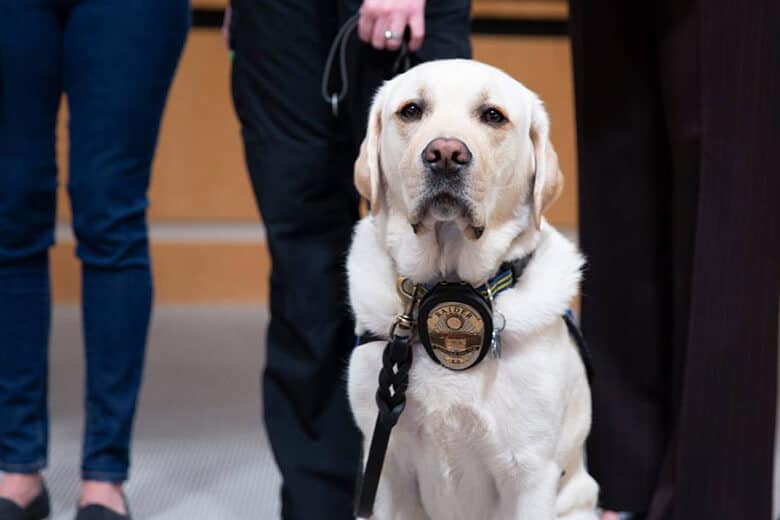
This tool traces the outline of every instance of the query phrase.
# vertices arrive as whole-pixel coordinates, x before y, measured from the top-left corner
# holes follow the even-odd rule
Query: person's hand
[[[620,520],[619,513],[612,511],[604,510],[606,511],[602,511],[601,517],[600,520]]]
[[[226,46],[230,51],[230,25],[232,12],[232,8],[229,6],[225,9],[221,31],[222,36]]]
[[[364,0],[360,10],[358,33],[360,39],[378,49],[396,50],[400,48],[404,32],[408,25],[410,29],[411,37],[408,47],[413,51],[418,50],[422,44],[425,34],[425,22],[424,18],[425,0]],[[392,38],[387,39],[387,34],[392,34]]]

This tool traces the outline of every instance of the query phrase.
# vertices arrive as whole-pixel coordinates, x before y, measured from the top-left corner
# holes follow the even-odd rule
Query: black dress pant
[[[256,198],[263,218],[272,259],[270,321],[267,344],[267,363],[263,379],[265,422],[276,461],[282,474],[282,515],[284,519],[333,520],[350,518],[361,447],[360,435],[351,416],[346,395],[346,364],[354,344],[353,325],[346,302],[345,258],[358,214],[358,197],[353,186],[353,164],[365,129],[370,98],[383,80],[391,76],[395,53],[375,51],[352,38],[349,57],[350,93],[337,118],[320,95],[320,85],[329,46],[343,22],[359,8],[359,0],[233,0],[232,42],[235,53],[232,78],[234,103],[241,122],[247,164]],[[426,40],[414,61],[453,57],[469,57],[470,1],[429,1],[426,13]]]
[[[644,512],[652,519],[763,519],[770,518],[778,337],[778,288],[780,273],[780,175],[776,157],[780,143],[780,4],[776,0],[623,2],[616,0],[571,0],[571,14],[579,142],[581,243],[588,260],[583,289],[582,327],[591,345],[596,376],[593,386],[593,425],[588,447],[588,465],[602,487],[601,504],[610,509]]]

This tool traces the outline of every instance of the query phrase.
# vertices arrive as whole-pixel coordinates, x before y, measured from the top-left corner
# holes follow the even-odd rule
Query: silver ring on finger
[[[388,28],[384,32],[384,37],[386,41],[396,40],[400,39],[400,34],[396,32],[395,32]]]

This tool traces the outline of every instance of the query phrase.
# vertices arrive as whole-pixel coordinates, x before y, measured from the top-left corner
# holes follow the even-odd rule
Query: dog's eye
[[[505,116],[497,109],[492,107],[489,107],[482,112],[481,116],[481,120],[486,123],[497,125],[504,123],[506,120]]]
[[[423,114],[423,110],[421,106],[415,103],[410,102],[405,105],[400,109],[399,114],[401,118],[407,121],[413,121],[421,119]]]

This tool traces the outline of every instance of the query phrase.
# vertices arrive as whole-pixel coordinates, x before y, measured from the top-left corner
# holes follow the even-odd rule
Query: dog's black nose
[[[428,143],[422,153],[422,161],[429,167],[433,173],[440,174],[453,174],[457,173],[470,163],[472,159],[472,155],[469,149],[461,140],[452,138],[437,138]]]

